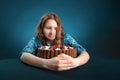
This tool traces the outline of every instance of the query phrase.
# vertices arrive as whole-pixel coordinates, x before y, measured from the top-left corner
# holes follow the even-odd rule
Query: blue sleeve
[[[35,55],[37,51],[38,47],[40,47],[42,45],[37,36],[33,37],[23,49],[21,53],[24,52],[30,53]]]
[[[64,39],[63,41],[64,45],[68,45],[77,49],[77,55],[78,55],[83,51],[85,51],[85,48],[80,45],[75,39],[68,34],[65,34]]]

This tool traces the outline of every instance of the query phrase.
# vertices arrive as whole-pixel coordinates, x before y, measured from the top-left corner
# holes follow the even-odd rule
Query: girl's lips
[[[53,38],[55,37],[50,35],[49,37]]]
[[[52,39],[56,37],[52,36],[49,36],[49,38],[53,38]]]

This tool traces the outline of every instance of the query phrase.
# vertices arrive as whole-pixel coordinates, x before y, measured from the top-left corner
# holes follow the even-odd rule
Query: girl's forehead
[[[45,26],[56,26],[57,28],[57,22],[55,21],[56,20],[50,19],[46,21]]]

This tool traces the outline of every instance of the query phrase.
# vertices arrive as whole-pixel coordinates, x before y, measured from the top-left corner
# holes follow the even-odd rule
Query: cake
[[[74,58],[78,55],[77,54],[76,48],[75,48],[68,46],[63,46],[59,48],[56,46],[43,46],[39,48],[38,49],[38,55],[39,57],[49,59],[54,57],[62,53],[65,54],[66,54]]]

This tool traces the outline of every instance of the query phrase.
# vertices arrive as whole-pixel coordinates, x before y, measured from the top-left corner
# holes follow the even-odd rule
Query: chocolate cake
[[[49,59],[58,55],[62,53],[65,54],[66,54],[74,58],[77,56],[77,52],[75,48],[68,46],[63,46],[59,48],[56,46],[43,46],[39,48],[38,49],[38,55],[39,57]]]

